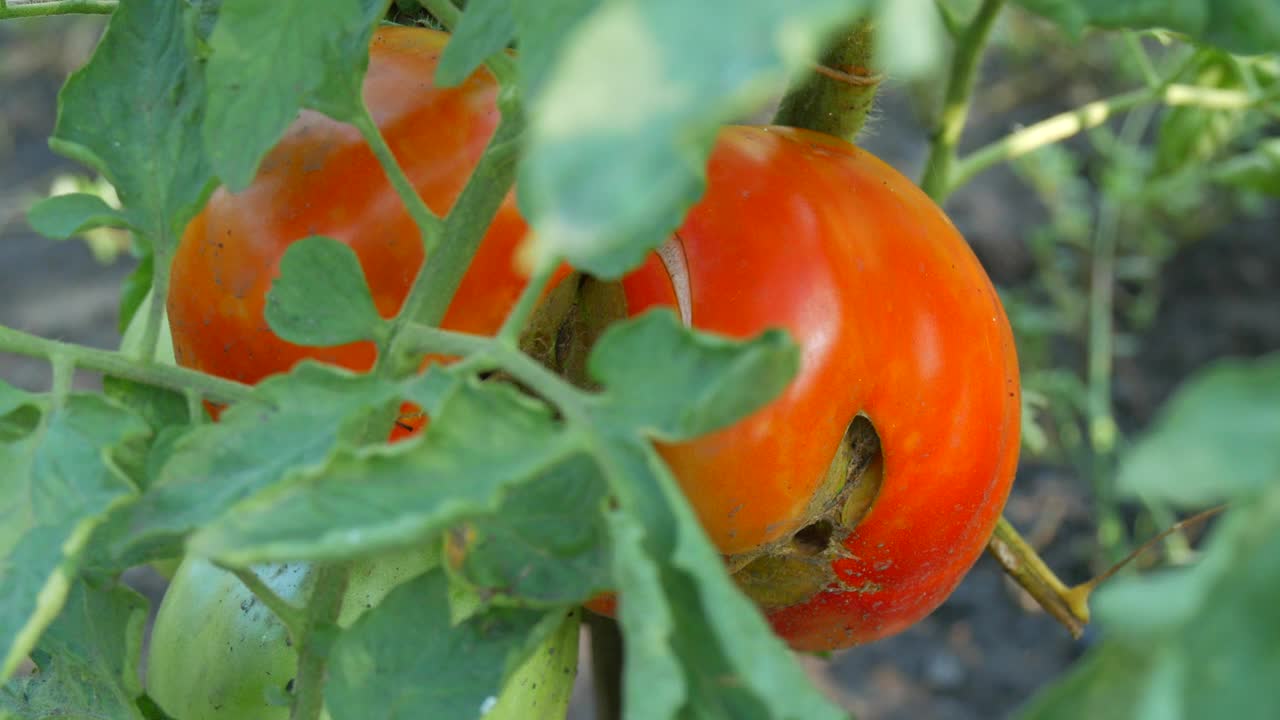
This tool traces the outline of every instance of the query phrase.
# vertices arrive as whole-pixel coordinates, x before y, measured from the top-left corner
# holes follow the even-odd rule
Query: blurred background
[[[1217,358],[1254,356],[1280,349],[1280,202],[1212,181],[1203,170],[1218,158],[1276,132],[1275,121],[1235,111],[1181,113],[1149,108],[982,174],[948,200],[947,209],[1001,289],[1018,337],[1029,421],[1022,465],[1006,513],[1068,583],[1084,581],[1177,518],[1166,506],[1117,502],[1114,491],[1115,461],[1128,441],[1142,432],[1180,381]],[[135,264],[126,235],[103,230],[85,241],[52,242],[36,236],[24,220],[26,207],[55,188],[95,183],[79,167],[49,151],[59,85],[91,54],[103,20],[65,17],[0,23],[0,323],[44,336],[111,349],[118,343],[117,308],[121,284]],[[823,691],[866,720],[1003,718],[1058,676],[1097,639],[1092,633],[1077,642],[1005,579],[995,563],[985,556],[951,599],[931,617],[895,638],[825,658],[802,658]],[[977,148],[1023,125],[1139,85],[1150,63],[1183,62],[1186,48],[1162,45],[1158,38],[1095,33],[1076,45],[1042,22],[1012,9],[1004,14],[985,60],[961,152]],[[927,126],[941,89],[937,83],[903,83],[890,76],[860,143],[910,176],[918,178],[928,151]],[[25,389],[46,389],[50,372],[43,362],[0,354],[0,378]],[[1227,88],[1247,83],[1230,63],[1208,58],[1192,69],[1205,82]],[[1171,537],[1146,563],[1184,563],[1194,556],[1196,533]],[[154,598],[164,589],[157,576],[142,573],[134,580]],[[580,692],[572,713],[579,720],[592,717],[589,698]],[[76,382],[91,388],[97,379],[85,375]]]

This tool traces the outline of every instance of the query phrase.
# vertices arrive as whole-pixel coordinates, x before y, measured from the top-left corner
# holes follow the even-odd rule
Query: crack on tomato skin
[[[849,425],[820,489],[815,495],[804,523],[791,534],[751,552],[725,557],[726,563],[733,578],[746,595],[767,611],[804,603],[831,587],[859,593],[878,592],[883,587],[870,581],[855,587],[839,576],[834,566],[835,561],[857,559],[844,545],[845,540],[871,509],[883,483],[883,462],[879,437],[868,417],[859,414]]]

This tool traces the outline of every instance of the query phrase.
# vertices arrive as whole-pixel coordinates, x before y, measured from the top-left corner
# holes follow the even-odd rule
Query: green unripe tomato
[[[234,575],[202,559],[188,558],[179,566],[161,603],[151,638],[147,683],[149,695],[171,716],[183,720],[288,720],[290,687],[297,668],[297,652],[280,620]],[[368,609],[377,605],[394,587],[426,571],[435,563],[430,552],[415,550],[353,565],[338,624],[346,628]],[[306,602],[317,578],[316,567],[307,562],[253,567],[259,578],[285,601],[300,605]]]

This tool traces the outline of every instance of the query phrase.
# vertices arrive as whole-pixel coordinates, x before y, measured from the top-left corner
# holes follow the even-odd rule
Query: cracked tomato
[[[1020,390],[1014,340],[999,297],[971,249],[941,210],[908,179],[864,150],[823,134],[784,128],[735,127],[723,130],[709,162],[707,191],[660,253],[623,281],[631,314],[658,305],[676,307],[692,327],[743,338],[773,327],[787,328],[803,350],[800,373],[776,401],[736,424],[692,441],[659,447],[711,538],[727,556],[738,582],[766,611],[777,632],[797,648],[818,650],[844,647],[890,635],[923,618],[950,594],[984,549],[1009,493],[1019,451]]]

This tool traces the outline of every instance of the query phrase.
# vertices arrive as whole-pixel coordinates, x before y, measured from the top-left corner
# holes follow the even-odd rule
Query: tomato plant
[[[63,716],[373,720],[411,714],[460,720],[563,719],[573,681],[582,605],[615,617],[590,617],[601,719],[844,717],[788,649],[836,650],[884,638],[923,618],[951,593],[984,548],[1074,636],[1083,632],[1096,579],[1067,588],[1001,516],[1022,440],[1078,430],[1108,549],[1196,501],[1233,503],[1197,571],[1168,576],[1181,610],[1143,613],[1167,594],[1135,586],[1101,606],[1105,649],[1047,711],[1082,703],[1130,715],[1269,716],[1269,658],[1240,632],[1277,575],[1251,559],[1272,557],[1277,499],[1264,460],[1211,487],[1206,438],[1234,452],[1268,443],[1273,366],[1231,367],[1209,376],[1170,412],[1169,438],[1130,455],[1112,404],[1111,368],[1132,289],[1155,285],[1133,248],[1170,239],[1142,226],[1159,211],[1185,218],[1188,186],[1275,189],[1276,24],[1234,0],[1207,14],[1026,0],[910,4],[807,0],[782,3],[385,0],[316,3],[143,0],[0,2],[0,18],[92,12],[111,16],[91,60],[64,84],[49,145],[102,179],[32,207],[30,226],[57,239],[110,227],[139,259],[119,305],[130,332],[116,351],[0,328],[0,350],[47,359],[52,380],[46,392],[0,383],[0,495],[10,500],[0,538],[0,718]],[[1058,427],[1024,434],[1052,383],[1034,362],[1020,375],[1010,323],[986,273],[940,208],[949,194],[987,169],[1078,133],[1113,157],[1083,188],[1067,241],[1026,232],[1037,269],[1052,267],[1052,322],[1075,323],[1089,367],[1070,411],[1046,413]],[[977,74],[984,46],[998,19],[1015,4],[1077,31],[1086,24],[1136,29],[1124,45],[1142,79],[1116,74],[1103,97],[960,153]],[[941,80],[920,187],[853,143],[881,80]],[[147,608],[125,571],[142,566],[179,568],[159,609],[145,684],[139,668]],[[1173,493],[1152,478],[1178,475],[1177,457],[1198,475]],[[779,98],[770,126],[725,125],[766,111]],[[1118,502],[1151,503],[1130,529]],[[83,390],[83,371],[103,375],[102,392]],[[1050,201],[1061,178],[1044,176],[1036,187]],[[394,406],[407,416],[386,442]],[[1159,23],[1159,53],[1144,32]],[[177,363],[163,361],[170,332]]]
[[[665,264],[651,260],[623,281],[632,315],[659,304],[679,307],[699,329],[745,339],[774,326],[790,330],[802,348],[802,372],[779,400],[742,422],[689,443],[665,445],[662,450],[708,532],[796,647],[840,647],[896,632],[931,611],[950,593],[984,546],[1009,490],[1018,450],[1019,387],[1011,334],[995,291],[966,244],[937,207],[905,178],[867,153],[830,137],[775,128],[736,128],[724,131],[708,167],[708,190],[676,233]],[[179,363],[251,383],[309,356],[362,371],[373,366],[372,342],[320,349],[293,345],[271,333],[264,318],[267,293],[286,247],[308,233],[334,237],[355,249],[382,315],[397,312],[424,258],[416,229],[402,206],[379,200],[391,194],[373,155],[352,128],[307,112],[269,155],[250,188],[237,194],[219,190],[187,230],[175,261],[169,311]],[[383,28],[374,36],[364,94],[389,143],[428,202],[443,209],[455,198],[496,124],[495,85],[482,74],[451,90],[429,88],[407,100],[403,86],[434,71],[447,36],[426,30]],[[445,319],[443,326],[483,334],[494,333],[524,284],[511,259],[525,225],[510,202],[503,206]],[[869,418],[879,434],[887,481],[873,488],[859,477],[875,449],[848,447],[855,417]],[[795,575],[778,587],[779,562]],[[684,308],[674,295],[676,286],[688,289]],[[419,131],[445,126],[425,143]],[[667,270],[683,273],[673,285]]]
[[[282,621],[235,575],[199,558],[188,558],[177,568],[158,612],[149,649],[148,692],[169,715],[186,720],[217,720],[223,718],[288,719],[290,698],[299,652]],[[357,564],[352,569],[338,624],[347,627],[395,587],[428,569],[434,561],[425,551],[411,551]],[[308,563],[289,563],[254,567],[249,570],[282,600],[302,607],[315,586],[317,567]]]

